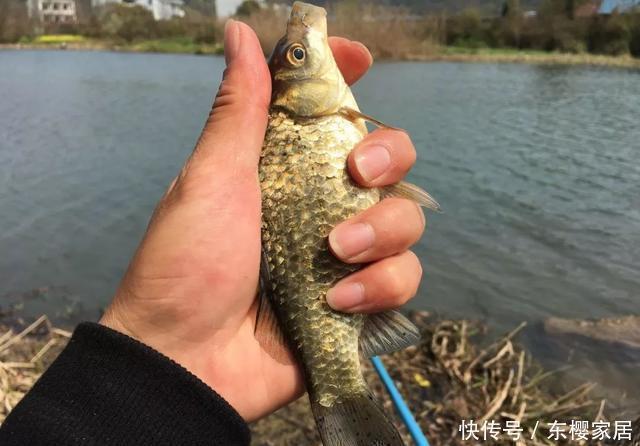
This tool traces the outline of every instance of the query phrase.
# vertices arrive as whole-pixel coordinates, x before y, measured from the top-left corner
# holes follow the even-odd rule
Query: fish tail
[[[336,402],[330,407],[323,406],[316,402],[312,401],[311,406],[322,441],[324,446],[404,446],[404,443],[398,431],[391,421],[385,414],[370,392],[366,391],[363,394],[351,397],[340,402]]]

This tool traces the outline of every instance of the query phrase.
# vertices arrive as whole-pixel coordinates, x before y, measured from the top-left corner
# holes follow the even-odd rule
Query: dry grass
[[[542,370],[514,339],[524,324],[484,348],[478,346],[477,335],[484,333],[485,328],[478,324],[465,321],[436,320],[423,313],[416,313],[412,317],[423,333],[422,344],[383,358],[392,376],[433,446],[472,444],[461,441],[458,429],[461,419],[473,419],[480,423],[484,420],[495,420],[503,424],[507,420],[519,420],[525,432],[524,439],[516,445],[537,445],[568,444],[547,439],[548,425],[541,423],[533,442],[530,437],[536,421],[584,419],[606,419],[604,401],[593,400],[590,395],[593,385],[588,382],[561,394],[550,390],[548,384],[553,373]],[[17,329],[0,324],[0,424],[64,347],[71,333],[52,327],[46,315],[29,324],[17,324]],[[257,446],[321,446],[309,408],[305,397],[253,425],[253,444]],[[367,360],[365,375],[374,393],[383,403],[388,414],[393,412],[392,403],[374,371]],[[636,442],[625,442],[624,445],[640,445],[639,419],[635,426]],[[404,426],[396,420],[397,425],[408,444],[412,444]],[[514,444],[505,440],[483,444]]]
[[[276,44],[284,33],[285,25],[288,19],[288,13],[284,8],[274,9],[265,8],[252,14],[250,17],[239,17],[238,19],[248,24],[256,33],[259,39],[262,48],[265,55],[269,55],[274,49]]]
[[[41,316],[36,321],[19,331],[7,326],[0,326],[0,424],[38,379],[44,370],[53,360],[62,349],[71,335],[69,332],[52,327],[46,316]]]
[[[517,420],[524,429],[523,438],[517,445],[541,445],[564,444],[547,439],[548,425],[544,422],[537,426],[535,440],[530,440],[537,421],[603,419],[604,402],[592,399],[590,395],[593,384],[587,383],[561,393],[550,390],[548,384],[554,373],[543,371],[513,339],[524,324],[486,347],[479,348],[475,335],[484,331],[484,327],[465,321],[439,321],[417,313],[413,319],[423,330],[422,344],[383,358],[393,378],[432,445],[461,445],[474,443],[461,440],[458,428],[462,419],[472,419],[480,424],[485,420],[494,420],[504,425],[507,420]],[[258,446],[321,446],[306,397],[253,425],[253,445]],[[393,413],[393,407],[382,385],[367,360],[365,374],[375,395],[382,401],[388,413]],[[482,444],[515,444],[503,436],[500,441],[483,440]],[[404,426],[395,420],[408,445],[412,444]]]
[[[587,65],[632,68],[640,68],[640,60],[629,56],[611,56],[588,54],[575,54],[526,50],[480,48],[472,49],[443,46],[446,24],[446,17],[437,15],[420,17],[412,16],[404,9],[385,6],[365,5],[357,5],[350,2],[333,3],[328,10],[328,20],[329,34],[342,36],[363,42],[369,49],[376,59],[431,61],[517,63],[575,65]],[[256,31],[265,55],[269,55],[284,32],[284,25],[289,17],[287,11],[282,8],[265,8],[247,17],[239,18]]]
[[[348,2],[336,4],[329,12],[329,34],[338,35],[363,42],[369,49],[375,58],[388,59],[412,59],[419,55],[427,55],[436,53],[438,46],[437,41],[424,31],[433,28],[428,26],[426,18],[412,18],[404,9],[370,5],[364,6],[358,6]]]
[[[342,36],[363,42],[376,58],[389,59],[410,59],[436,53],[438,45],[433,37],[438,29],[438,19],[426,18],[415,20],[409,20],[407,12],[398,8],[383,7],[371,5],[359,6],[346,2],[334,5],[328,11],[328,20],[329,34]],[[284,32],[284,27],[288,18],[288,12],[282,8],[264,8],[248,17],[238,18],[250,25],[256,32],[266,55],[270,54],[277,42]]]
[[[640,59],[629,56],[614,56],[587,54],[574,54],[551,52],[504,50],[486,50],[458,52],[449,48],[442,48],[440,51],[432,54],[418,55],[412,59],[423,61],[467,62],[486,63],[517,63],[551,65],[577,65],[640,69]]]

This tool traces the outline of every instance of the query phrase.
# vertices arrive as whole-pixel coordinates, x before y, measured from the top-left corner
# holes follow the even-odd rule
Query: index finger
[[[333,51],[334,58],[348,85],[351,85],[362,77],[373,63],[373,59],[371,53],[362,43],[344,38],[340,37],[329,37],[329,45]]]

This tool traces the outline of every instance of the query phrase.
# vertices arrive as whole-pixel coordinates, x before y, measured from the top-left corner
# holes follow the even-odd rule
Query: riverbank
[[[428,52],[421,54],[405,54],[398,60],[411,61],[434,62],[502,63],[518,63],[552,65],[573,65],[628,68],[640,69],[640,59],[629,56],[611,56],[582,53],[577,54],[569,53],[483,48],[476,49],[460,47],[434,47]],[[216,44],[197,43],[188,38],[172,38],[135,41],[130,43],[112,42],[107,40],[85,39],[70,39],[66,41],[62,39],[43,41],[26,42],[13,44],[0,44],[0,50],[48,50],[105,51],[152,53],[186,54],[207,55],[223,55],[223,46]],[[383,57],[379,60],[396,60]]]
[[[570,53],[535,51],[526,51],[503,49],[494,49],[488,48],[474,49],[455,47],[442,47],[440,51],[431,55],[415,56],[412,60],[431,61],[490,63],[519,63],[549,65],[573,65],[630,68],[640,69],[640,59],[629,56],[612,56],[583,53],[574,54]]]
[[[82,51],[107,51],[141,53],[191,54],[202,55],[223,55],[223,46],[216,44],[198,43],[188,38],[154,39],[137,41],[128,43],[97,39],[76,38],[70,39],[58,38],[56,39],[39,39],[35,41],[10,44],[0,44],[0,50],[59,50]],[[71,38],[80,36],[67,36]]]
[[[584,383],[573,389],[551,390],[549,384],[554,372],[543,371],[515,339],[524,324],[492,343],[484,346],[479,342],[487,330],[481,324],[465,321],[439,320],[421,312],[411,316],[421,329],[423,337],[419,345],[383,358],[396,384],[411,408],[417,420],[433,445],[465,445],[458,430],[461,420],[473,420],[477,423],[494,420],[504,426],[507,421],[519,423],[525,433],[519,445],[559,443],[549,439],[549,423],[554,420],[605,419],[609,415],[604,401],[597,401],[591,398],[592,383]],[[45,315],[30,323],[11,317],[0,320],[0,424],[63,348],[70,336],[70,332],[53,327]],[[315,446],[320,444],[306,398],[302,399],[252,425],[253,446]],[[382,402],[389,413],[393,413],[392,403],[368,361],[365,365],[365,374],[373,392]],[[513,444],[504,432],[499,441],[489,441],[490,444]],[[408,444],[412,444],[404,427],[396,418],[396,423]]]
[[[28,324],[20,318],[4,316],[0,315],[0,425],[6,417],[63,349],[72,334],[68,331],[53,327],[45,315]]]
[[[460,429],[462,420],[475,422],[477,426],[494,421],[503,427],[496,439],[484,438],[481,429],[478,435],[482,444],[553,445],[570,443],[553,439],[549,431],[551,423],[556,420],[570,424],[571,420],[600,420],[611,416],[604,400],[596,400],[592,398],[593,383],[583,383],[572,389],[558,389],[553,386],[554,371],[544,371],[516,340],[525,323],[487,345],[486,341],[487,327],[475,322],[465,321],[441,320],[422,312],[410,315],[412,319],[422,330],[422,341],[417,346],[383,357],[383,361],[422,429],[432,445],[466,445],[474,442],[472,436],[462,440]],[[253,446],[321,446],[307,401],[305,397],[253,425]],[[374,394],[383,404],[388,413],[394,413],[393,404],[368,360],[364,361],[365,376]],[[522,435],[516,443],[504,430],[507,421],[522,427]],[[393,417],[407,444],[414,444],[403,424]],[[570,444],[605,444],[597,441]]]

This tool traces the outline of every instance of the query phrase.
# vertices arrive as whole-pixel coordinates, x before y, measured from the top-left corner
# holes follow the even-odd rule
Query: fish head
[[[292,7],[291,14],[287,24],[286,34],[279,40],[269,60],[269,66],[272,78],[272,106],[284,109],[297,116],[310,117],[321,116],[335,113],[345,104],[352,101],[352,95],[337,66],[328,42],[327,27],[327,15],[324,8],[296,1]]]

